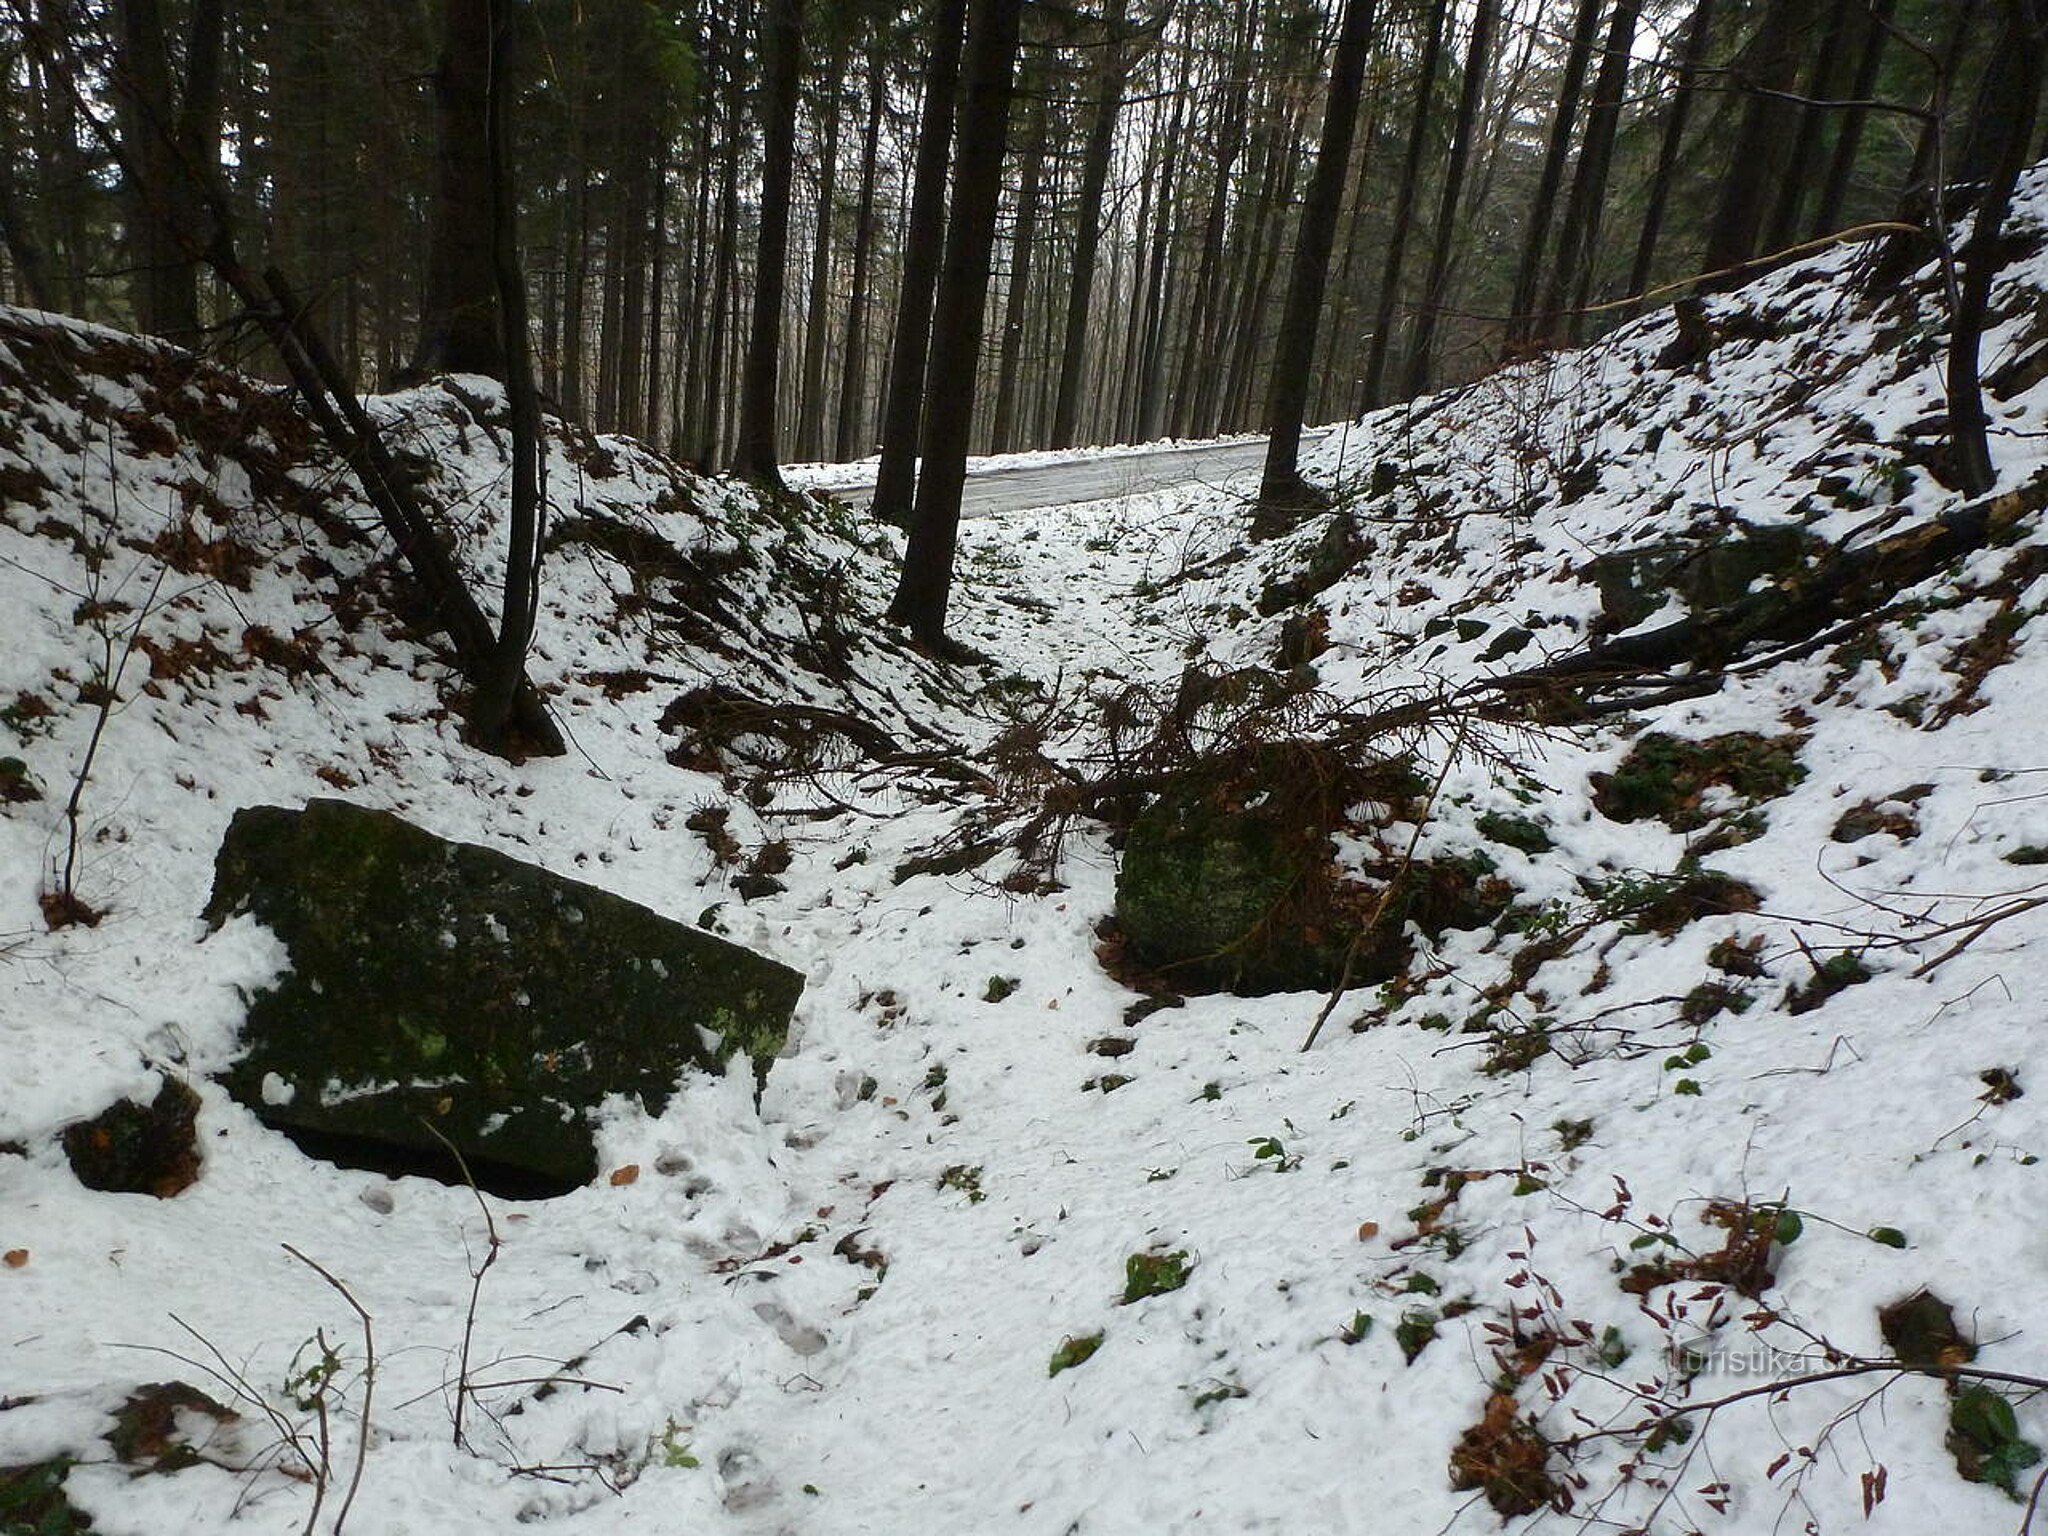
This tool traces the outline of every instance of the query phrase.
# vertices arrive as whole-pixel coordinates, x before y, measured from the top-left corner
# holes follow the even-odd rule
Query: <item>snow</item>
[[[812,1533],[1441,1532],[1501,1523],[1448,1469],[1495,1387],[1503,1329],[1568,1339],[1515,1396],[1551,1440],[1639,1421],[1638,1383],[1693,1401],[1812,1371],[1817,1345],[1881,1355],[1876,1309],[1927,1285],[1954,1305],[1988,1369],[2047,1375],[2041,1027],[2028,953],[2048,932],[2041,880],[2006,855],[2048,843],[2037,710],[2048,684],[2038,523],[1921,587],[1856,649],[1794,650],[1711,691],[1587,726],[1476,725],[1420,833],[1423,855],[1486,850],[1530,914],[1579,938],[1510,987],[1523,936],[1480,930],[1424,945],[1403,986],[1348,994],[1304,1053],[1321,995],[1201,996],[1127,1022],[1138,996],[1095,959],[1117,862],[1106,828],[1078,823],[1049,893],[1001,889],[1002,874],[891,876],[980,813],[1008,827],[1028,808],[922,761],[976,765],[1012,720],[1050,714],[1049,753],[1082,760],[1090,695],[1270,660],[1280,622],[1257,602],[1323,530],[1247,547],[1243,507],[1198,489],[985,519],[963,530],[953,633],[995,661],[956,671],[910,652],[880,624],[898,546],[821,501],[793,519],[616,439],[558,439],[548,474],[558,522],[599,515],[663,537],[697,575],[697,608],[578,538],[552,551],[533,666],[575,742],[568,757],[510,766],[462,742],[441,660],[402,620],[371,516],[318,454],[277,473],[290,415],[262,389],[205,373],[185,389],[233,452],[123,424],[159,408],[147,345],[54,317],[0,312],[0,469],[42,477],[0,509],[0,756],[20,756],[44,797],[0,808],[0,1143],[0,1321],[0,1466],[70,1454],[69,1492],[105,1533],[299,1532],[315,1495],[279,1428],[312,1432],[286,1381],[335,1351],[325,1532],[361,1459],[347,1530]],[[304,1156],[208,1080],[234,1058],[242,1003],[286,958],[250,919],[202,928],[213,853],[235,808],[339,793],[589,881],[765,952],[807,976],[791,1045],[757,1103],[748,1073],[688,1078],[660,1117],[617,1103],[599,1130],[609,1178],[541,1204],[337,1168]],[[1320,686],[1359,707],[1576,651],[1601,612],[1584,570],[1593,554],[1787,523],[1854,545],[1959,504],[1901,444],[1940,405],[1939,357],[1896,307],[1933,301],[1927,277],[1872,297],[1843,250],[1710,302],[1709,315],[1765,314],[1775,335],[1722,341],[1701,373],[1661,369],[1662,319],[1338,430],[1309,468],[1353,490],[1373,553],[1318,599],[1330,622]],[[1876,1374],[1725,1407],[1683,1445],[1588,1439],[1567,1462],[1575,1508],[1517,1524],[1732,1531],[2017,1531],[2023,1506],[1956,1473],[1941,1382]],[[1762,909],[1637,933],[1615,902],[1623,883],[1676,872],[1698,836],[1600,815],[1591,778],[1621,762],[1637,724],[1686,738],[1797,732],[1804,780],[1758,808],[1764,834],[1703,861],[1756,887]],[[699,763],[661,716],[686,689],[710,684],[859,716],[905,748],[895,768],[848,750],[750,800],[757,768]],[[66,1167],[59,1131],[168,1073],[199,1092],[204,1174],[176,1199],[85,1192]],[[459,521],[461,555],[488,591],[504,451],[485,380],[377,403]],[[135,1386],[175,1378],[237,1407],[185,1471],[133,1478],[99,1438]],[[1761,1302],[1700,1282],[1623,1292],[1627,1266],[1721,1247],[1712,1201],[1801,1212]],[[137,632],[84,787],[77,887],[104,920],[48,932],[36,901],[67,854],[65,806],[97,721],[78,691]],[[744,849],[788,838],[784,892],[746,901],[687,818],[720,807]],[[2004,490],[2048,470],[2048,386],[1993,401]],[[2035,254],[2002,281],[1987,377],[2025,345],[2048,270]],[[1860,955],[1872,978],[1796,1015],[1786,995],[1835,953]],[[1184,1287],[1122,1304],[1127,1258],[1183,1251]],[[1538,821],[1555,846],[1532,856],[1479,835],[1487,811]],[[1748,1008],[1689,1024],[1680,1001],[1710,980],[1749,992]],[[1833,837],[1861,801],[1917,816],[1919,831]],[[1518,1070],[1483,1070],[1503,1023],[1549,1040]],[[1758,978],[1711,968],[1720,941],[1760,941]],[[1061,1342],[1101,1331],[1093,1358],[1051,1375]],[[1396,1333],[1427,1311],[1437,1334],[1408,1364]],[[1704,1337],[1709,1363],[1686,1385],[1670,1352]],[[359,1320],[318,1264],[374,1319],[374,1394]],[[180,527],[219,547],[164,566]],[[2023,1399],[2019,1430],[2048,1445],[2048,1410]],[[1996,1067],[2027,1091],[1993,1103],[1980,1073]],[[2019,217],[2038,233],[2048,192],[2036,178]],[[1533,636],[1525,650],[1484,659],[1509,626]],[[454,1434],[464,1344],[474,1387]]]

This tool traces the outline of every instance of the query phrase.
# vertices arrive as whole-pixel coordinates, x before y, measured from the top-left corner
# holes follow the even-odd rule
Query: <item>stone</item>
[[[1586,572],[1600,594],[1604,618],[1612,629],[1628,629],[1644,621],[1662,607],[1667,594],[1677,594],[1694,613],[1724,608],[1745,597],[1758,579],[1788,579],[1802,573],[1818,546],[1799,526],[1749,527],[1708,539],[1664,542],[1595,556]]]
[[[1229,990],[1243,995],[1367,985],[1399,975],[1411,957],[1410,923],[1429,935],[1489,923],[1505,909],[1510,892],[1483,860],[1394,861],[1345,876],[1337,867],[1332,837],[1366,806],[1391,816],[1415,814],[1416,797],[1426,789],[1405,760],[1356,765],[1330,746],[1291,740],[1183,766],[1130,826],[1116,878],[1116,914],[1128,960],[1179,990]]]
[[[165,1078],[152,1103],[122,1099],[92,1118],[66,1127],[60,1139],[75,1176],[86,1188],[102,1192],[147,1194],[160,1198],[173,1198],[197,1179],[201,1164],[195,1123],[200,1104],[197,1094],[184,1083]]]
[[[609,1095],[627,1095],[660,1114],[685,1069],[719,1072],[735,1052],[747,1056],[759,1082],[782,1047],[803,980],[798,972],[612,894],[481,847],[446,841],[391,814],[323,798],[298,811],[262,805],[237,812],[218,854],[208,924],[246,912],[270,929],[290,952],[290,972],[250,1002],[243,1032],[245,1054],[223,1079],[235,1098],[311,1152],[354,1165],[460,1179],[442,1139],[457,1149],[480,1185],[512,1196],[563,1193],[597,1174],[589,1117]]]

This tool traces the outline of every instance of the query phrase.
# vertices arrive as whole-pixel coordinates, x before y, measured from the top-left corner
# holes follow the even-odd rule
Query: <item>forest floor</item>
[[[846,510],[690,476],[627,441],[560,433],[548,474],[558,520],[532,668],[575,743],[567,758],[508,765],[464,744],[438,647],[419,633],[360,499],[273,393],[104,330],[0,311],[0,759],[0,1109],[0,1467],[71,1457],[65,1488],[101,1533],[327,1532],[359,1465],[347,1530],[467,1536],[529,1523],[579,1533],[1428,1533],[1499,1528],[2019,1532],[2047,1433],[2047,1047],[2033,946],[2048,943],[2047,537],[2038,514],[2048,477],[2048,180],[2028,182],[1986,352],[2002,478],[1998,537],[1891,592],[1869,619],[1666,678],[1638,707],[1573,723],[1476,708],[1469,683],[1682,619],[1711,586],[1700,551],[1789,546],[1794,567],[1929,528],[1962,501],[1940,483],[1937,274],[1874,285],[1867,253],[1842,250],[1708,302],[1713,350],[1681,359],[1668,316],[1358,423],[1310,461],[1353,521],[1342,573],[1304,580],[1343,529],[1329,517],[1254,547],[1243,504],[1218,492],[1152,495],[980,519],[964,531],[952,632],[992,662],[951,668],[908,650],[882,623],[898,546]],[[488,1204],[503,1247],[472,1295],[487,1228],[471,1191],[313,1161],[213,1085],[280,947],[248,918],[202,928],[215,848],[237,807],[339,794],[602,886],[797,966],[807,978],[790,1045],[757,1101],[747,1074],[688,1079],[660,1117],[620,1104],[600,1131],[608,1177],[558,1200]],[[1496,921],[1417,942],[1403,975],[1329,1003],[1321,994],[1151,996],[1105,941],[1119,857],[1109,827],[1073,818],[1049,870],[1009,849],[1060,780],[1098,760],[1107,721],[1198,676],[1272,665],[1289,621],[1316,634],[1315,697],[1350,710],[1437,699],[1431,728],[1388,739],[1431,784],[1425,811],[1389,813],[1335,849],[1352,869],[1406,853],[1485,867],[1504,893]],[[495,576],[503,440],[491,387],[461,379],[375,402],[483,582]],[[175,1199],[86,1192],[67,1167],[60,1130],[171,1075],[198,1090],[204,1169]],[[138,1477],[101,1438],[138,1385],[184,1379],[238,1410],[226,1423],[183,1412],[181,1468]],[[804,733],[721,734],[682,704],[706,684],[814,712]],[[66,803],[85,765],[74,882],[101,920],[49,932],[37,902],[69,854]],[[1879,1320],[1924,1287],[1953,1309],[1954,1334]],[[339,1279],[374,1322],[374,1398],[358,1316],[287,1243]],[[463,1347],[473,1366],[469,1445],[452,1435]],[[735,880],[788,858],[777,890],[745,900]],[[893,751],[830,728],[828,710],[888,733]],[[980,868],[913,862],[991,842]]]

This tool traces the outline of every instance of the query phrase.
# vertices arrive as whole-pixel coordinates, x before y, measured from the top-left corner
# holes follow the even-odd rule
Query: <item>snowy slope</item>
[[[2029,851],[2047,846],[2039,520],[1912,591],[1881,624],[1635,713],[1578,725],[1475,722],[1442,778],[1419,850],[1486,854],[1516,895],[1514,921],[1422,946],[1404,984],[1349,994],[1303,1054],[1320,995],[1200,996],[1146,1015],[1094,955],[1116,863],[1106,830],[1079,823],[1049,893],[1001,889],[1004,872],[894,874],[977,818],[1014,826],[1028,798],[990,750],[1053,699],[1048,753],[1086,762],[1090,694],[1270,659],[1289,610],[1258,612],[1326,527],[1248,550],[1242,507],[1161,496],[989,520],[964,534],[955,633],[996,661],[954,671],[908,652],[881,627],[893,547],[820,503],[787,512],[611,439],[561,438],[548,474],[559,527],[533,669],[576,742],[566,759],[507,766],[461,742],[442,662],[410,626],[369,515],[275,396],[108,332],[15,311],[0,317],[0,757],[19,756],[43,798],[0,807],[0,1135],[0,1318],[0,1466],[67,1453],[73,1499],[109,1532],[301,1531],[314,1494],[251,1403],[187,1471],[134,1479],[97,1437],[137,1384],[236,1376],[294,1425],[309,1420],[282,1389],[318,1330],[340,1355],[325,1531],[360,1454],[350,1531],[481,1533],[528,1520],[579,1532],[1431,1532],[1501,1523],[1451,1467],[1535,1451],[1572,1511],[1514,1517],[1560,1528],[2018,1530],[2023,1505],[1957,1473],[1942,1382],[1878,1371],[1733,1404],[1645,1449],[1646,1402],[1706,1402],[1841,1353],[1883,1355],[1876,1310],[1926,1285],[1952,1304],[1985,1369],[2047,1376],[2039,1010],[2026,955],[2046,933]],[[338,793],[601,884],[803,969],[797,1035],[757,1108],[744,1081],[691,1081],[659,1120],[623,1107],[603,1131],[609,1164],[638,1174],[543,1204],[490,1203],[504,1245],[466,1322],[485,1226],[471,1193],[310,1162],[205,1081],[233,1055],[240,994],[274,972],[277,946],[249,923],[202,933],[213,849],[236,806]],[[1932,275],[1874,294],[1844,251],[1709,303],[1725,337],[1702,366],[1667,367],[1668,319],[1351,426],[1320,450],[1373,551],[1324,593],[1320,687],[1341,701],[1465,683],[1583,647],[1602,609],[1589,562],[1622,549],[1797,525],[1821,545],[1890,535],[1954,508],[1915,430],[1939,405]],[[1593,788],[1644,732],[1789,736],[1803,778],[1754,804],[1709,790],[1689,831],[1602,815]],[[175,1200],[83,1192],[56,1134],[165,1072],[201,1092],[204,1176]],[[377,403],[487,577],[503,458],[490,385],[463,380]],[[665,714],[705,684],[879,725],[895,748],[789,762],[759,738],[715,754]],[[134,632],[82,799],[77,889],[103,921],[47,932],[37,900],[66,854],[65,803],[96,726],[90,682]],[[2047,466],[2048,390],[2022,374],[1996,408],[2005,488],[2031,487]],[[1755,888],[1758,906],[1659,929],[1641,919],[1689,858]],[[1987,377],[2039,344],[2048,256],[2034,248],[2001,286]],[[787,838],[786,891],[747,902],[688,817],[724,807],[744,854]],[[467,1328],[482,1371],[466,1449],[451,1443],[457,1357]],[[1179,1254],[1185,1284],[1124,1304],[1128,1259]],[[1844,954],[1869,976],[1796,1014],[1793,995]],[[375,1320],[374,1398],[355,1314],[285,1243],[327,1268]],[[1746,1295],[1702,1259],[1740,1248],[1772,1271]],[[1527,854],[1481,828],[1487,813],[1538,825],[1551,847]],[[2048,1444],[2048,1415],[2021,1400],[2013,1434]],[[2037,248],[2048,188],[2033,184],[2021,228]],[[1055,1351],[1100,1332],[1093,1357],[1052,1374]]]

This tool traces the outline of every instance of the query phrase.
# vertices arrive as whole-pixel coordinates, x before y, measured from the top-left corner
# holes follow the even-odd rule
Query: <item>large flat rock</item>
[[[616,896],[482,847],[446,841],[388,813],[319,799],[300,810],[263,806],[238,811],[218,853],[209,924],[246,911],[273,931],[290,951],[291,971],[251,1002],[243,1035],[248,1052],[224,1078],[231,1092],[270,1124],[311,1137],[389,1146],[395,1156],[451,1165],[440,1137],[514,1187],[567,1189],[588,1181],[597,1170],[588,1117],[609,1094],[632,1095],[658,1114],[686,1069],[720,1070],[736,1051],[762,1076],[782,1046],[803,979],[796,971]]]

